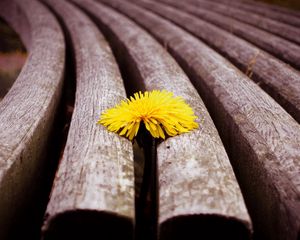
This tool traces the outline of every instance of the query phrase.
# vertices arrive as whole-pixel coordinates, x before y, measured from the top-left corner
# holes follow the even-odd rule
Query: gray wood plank
[[[280,12],[285,14],[292,15],[299,17],[300,17],[300,12],[298,8],[298,10],[294,9],[292,9],[292,7],[291,3],[287,2],[283,3],[285,2],[280,3],[280,6],[277,2],[277,4],[275,4],[264,2],[255,1],[255,2],[247,0],[248,1],[242,1],[248,4],[257,6],[261,8],[265,8],[273,11]]]
[[[149,1],[140,1],[139,3],[145,7],[170,20],[179,25],[201,39],[231,61],[238,67],[254,80],[277,101],[300,123],[300,72],[285,64],[262,50],[243,40],[211,24],[164,4],[156,3]]]
[[[154,14],[127,2],[114,0],[110,1],[106,2],[131,18],[145,28],[163,44],[172,54],[188,74],[204,100],[218,128],[229,155],[242,188],[250,214],[254,224],[254,231],[263,239],[297,239],[300,227],[300,204],[299,200],[300,192],[300,125],[288,114],[269,96],[225,59],[200,41],[181,29]]]
[[[281,37],[289,40],[298,44],[300,43],[300,29],[291,25],[274,20],[242,9],[232,7],[231,5],[227,5],[211,1],[205,1],[197,0],[193,2],[194,6],[197,6],[198,10],[200,8],[216,12],[221,14],[249,24],[253,26],[264,30],[277,35]]]
[[[187,77],[169,54],[152,37],[130,20],[103,5],[90,1],[73,0],[92,15],[97,20],[98,24],[106,33],[110,42],[114,44],[119,56],[125,58],[130,69],[128,73],[130,78],[143,83],[146,90],[158,89],[172,91],[175,95],[182,96],[192,107],[198,117],[200,128],[189,133],[170,138],[158,145],[157,150],[158,177],[159,185],[159,197],[158,201],[159,209],[158,223],[160,224],[159,237],[163,239],[177,239],[176,232],[186,233],[188,236],[201,237],[201,231],[206,231],[205,227],[198,224],[204,219],[211,219],[207,224],[209,228],[221,229],[221,235],[230,236],[234,239],[242,236],[246,239],[251,229],[251,223],[244,205],[243,199],[227,156],[213,123],[201,99]],[[181,223],[178,227],[173,228],[172,233],[166,233],[170,222],[178,222],[185,218],[190,222],[190,226]]]
[[[84,13],[68,2],[57,0],[47,0],[47,4],[51,6],[61,19],[70,35],[75,55],[76,71],[76,89],[75,104],[66,145],[55,179],[46,214],[46,218],[43,228],[44,239],[77,239],[94,238],[96,234],[107,239],[132,239],[135,214],[134,209],[134,177],[132,144],[129,140],[107,130],[104,126],[96,124],[100,114],[126,98],[125,90],[119,70],[109,46],[106,40],[93,23]]]
[[[277,21],[286,23],[299,28],[300,26],[300,20],[299,16],[295,16],[292,14],[285,13],[273,11],[272,9],[268,8],[263,8],[254,4],[249,4],[245,2],[240,1],[222,0],[215,0],[213,1],[219,2],[223,4],[229,5],[232,7],[245,10],[246,11],[258,14]]]
[[[63,35],[59,25],[53,15],[37,1],[27,0],[2,0],[0,4],[0,14],[20,35],[29,53],[27,60],[21,72],[10,90],[0,104],[0,214],[0,238],[5,239],[13,233],[19,231],[15,226],[16,221],[24,215],[26,209],[34,201],[33,196],[40,183],[40,176],[46,173],[45,151],[49,138],[55,114],[60,98],[63,82],[65,55],[65,47]]]

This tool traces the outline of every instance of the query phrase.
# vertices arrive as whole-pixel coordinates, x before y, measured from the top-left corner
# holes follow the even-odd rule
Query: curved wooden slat
[[[257,2],[248,1],[244,1],[248,4],[251,4],[274,11],[283,13],[289,15],[293,15],[297,17],[300,17],[300,12],[298,7],[298,10],[294,9],[292,9],[292,7],[291,3],[286,2],[286,6],[280,6],[276,4],[267,3],[261,2],[255,1]]]
[[[247,24],[244,24],[238,21],[231,18],[220,15],[216,13],[212,12],[208,9],[201,9],[201,6],[197,5],[193,5],[193,3],[197,3],[197,1],[189,0],[185,2],[181,2],[170,0],[162,0],[165,2],[175,7],[183,10],[204,20],[216,25],[221,28],[226,30],[235,35],[252,43],[261,49],[266,51],[293,66],[300,69],[300,46],[279,37],[273,35],[269,33],[258,29]]]
[[[274,11],[283,13],[289,15],[293,15],[299,17],[300,17],[300,11],[298,10],[292,9],[292,2],[286,2],[286,6],[290,6],[288,7],[286,7],[282,5],[284,2],[281,3],[282,6],[280,6],[276,4],[268,3],[267,2],[243,0],[242,2],[246,3],[244,4],[253,5],[262,8],[263,8]]]
[[[273,9],[267,8],[263,8],[254,4],[249,4],[245,2],[240,1],[220,0],[214,0],[216,1],[226,5],[230,5],[230,6],[238,9],[242,9],[246,11],[252,13],[250,12],[255,13],[277,21],[282,22],[289,24],[293,26],[300,27],[300,17],[289,14],[287,14],[280,12],[271,10]]]
[[[170,138],[160,144],[157,149],[158,178],[159,182],[159,198],[158,202],[159,213],[158,222],[161,226],[186,218],[190,223],[189,227],[181,223],[169,233],[166,227],[159,227],[159,237],[169,239],[179,239],[175,231],[183,233],[191,229],[187,236],[202,236],[198,229],[202,228],[203,232],[207,231],[204,226],[198,225],[202,219],[211,219],[206,227],[219,229],[221,234],[226,236],[231,235],[233,240],[240,235],[246,238],[251,230],[251,223],[227,156],[217,132],[201,99],[186,76],[176,63],[154,39],[130,20],[103,5],[90,1],[73,0],[92,15],[97,21],[117,50],[120,57],[125,58],[130,69],[128,72],[129,78],[139,82],[143,81],[145,89],[149,90],[156,89],[172,91],[176,95],[181,96],[191,105],[199,119],[200,128],[190,133]]]
[[[300,29],[296,27],[274,20],[268,18],[251,12],[236,8],[235,8],[230,5],[225,5],[217,2],[209,1],[203,1],[197,0],[192,3],[199,8],[204,9],[208,9],[226,16],[231,17],[239,21],[244,22],[269,32],[277,35],[294,42],[300,44]]]
[[[300,73],[262,50],[243,40],[221,29],[216,27],[211,24],[183,12],[177,10],[164,4],[156,3],[149,1],[139,1],[142,5],[169,19],[179,25],[204,41],[230,60],[238,67],[254,80],[277,101],[300,123]]]
[[[126,94],[120,73],[108,43],[90,19],[77,8],[68,2],[57,0],[47,0],[46,2],[57,13],[70,36],[75,55],[76,71],[76,89],[75,104],[66,146],[55,179],[46,214],[46,218],[43,229],[44,239],[82,239],[94,237],[99,234],[106,239],[131,239],[133,235],[134,217],[134,191],[133,154],[132,145],[130,141],[114,133],[108,132],[104,126],[96,125],[101,112],[113,106],[126,98]]]
[[[0,238],[3,239],[13,232],[18,232],[20,229],[14,229],[14,224],[24,212],[23,212],[33,201],[32,197],[40,181],[40,176],[45,173],[45,149],[47,144],[56,110],[59,102],[63,83],[63,79],[65,55],[65,47],[63,35],[59,25],[53,15],[37,1],[29,0],[4,0],[0,2],[0,8],[1,16],[9,22],[20,35],[29,51],[29,55],[25,64],[17,79],[0,104],[0,211],[1,215],[0,220]]]
[[[190,0],[185,2],[187,3],[172,1],[176,5],[182,5],[186,11],[192,13],[201,18],[225,29],[253,43],[270,52],[275,54],[280,58],[288,62],[291,62],[291,65],[295,65],[294,60],[290,59],[282,53],[287,52],[291,49],[295,48],[294,51],[299,52],[292,42],[300,44],[300,29],[296,27],[283,23],[249,12],[212,2],[208,2],[204,0]],[[269,32],[277,35],[281,37],[281,39],[271,34],[265,32]],[[277,53],[275,51],[281,51],[281,54]],[[260,32],[259,28],[265,30]],[[286,39],[290,41],[284,41],[283,39]],[[271,48],[266,47],[269,44]],[[213,14],[214,11],[217,14]]]
[[[271,98],[226,60],[197,39],[186,32],[154,14],[127,2],[114,0],[106,2],[131,18],[145,28],[161,42],[165,45],[190,77],[203,98],[217,126],[225,144],[243,191],[254,225],[254,232],[263,239],[297,239],[300,227],[300,204],[299,200],[300,192],[300,125],[293,119]],[[135,2],[141,4],[141,0]]]

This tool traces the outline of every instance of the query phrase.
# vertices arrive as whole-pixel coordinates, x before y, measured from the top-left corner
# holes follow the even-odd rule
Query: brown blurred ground
[[[300,12],[300,0],[255,0],[258,1],[268,3],[284,7],[296,10],[299,10]]]
[[[6,22],[0,19],[0,101],[8,91],[15,80],[19,74],[20,71],[26,60],[27,56],[26,50],[19,37],[10,27]]]

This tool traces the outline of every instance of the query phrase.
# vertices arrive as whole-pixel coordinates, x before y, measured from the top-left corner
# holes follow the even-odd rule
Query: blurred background
[[[255,1],[263,2],[271,4],[280,6],[293,9],[296,10],[300,10],[300,0],[257,0]]]
[[[7,92],[20,72],[22,67],[25,62],[27,57],[27,53],[25,48],[20,39],[14,30],[10,28],[6,22],[0,18],[0,101],[4,96]],[[300,0],[252,0],[254,1],[263,2],[291,9],[300,11]]]
[[[19,37],[16,33],[5,21],[0,18],[0,102],[4,96],[11,86],[18,75],[21,69],[27,58],[27,54],[26,50]]]

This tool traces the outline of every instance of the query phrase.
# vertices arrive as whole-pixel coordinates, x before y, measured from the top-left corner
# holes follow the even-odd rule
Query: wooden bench
[[[0,239],[6,239],[18,233],[22,235],[23,228],[10,228],[23,219],[32,220],[32,215],[23,210],[29,206],[36,204],[40,197],[36,192],[42,187],[39,183],[46,171],[47,164],[45,160],[46,148],[49,144],[49,139],[63,84],[65,52],[65,44],[62,32],[59,25],[54,17],[46,8],[36,1],[22,0],[2,0],[0,4],[0,14],[7,22],[11,24],[21,37],[29,53],[28,59],[17,79],[0,104]]]
[[[269,11],[271,11],[280,12],[288,15],[292,15],[300,17],[300,15],[299,11],[292,9],[293,8],[288,8],[280,6],[268,4],[263,2],[259,2],[257,1],[255,2],[247,0],[244,0],[242,1],[248,4],[254,5],[254,6],[266,9]]]
[[[225,56],[244,72],[254,80],[277,101],[300,123],[300,75],[298,71],[290,67],[262,50],[247,42],[213,25],[195,17],[169,6],[149,1],[140,1],[146,6],[152,10],[179,25],[193,34],[215,49],[220,53]],[[294,53],[299,56],[299,51]],[[173,0],[162,0],[168,2]],[[289,82],[285,80],[289,78]]]
[[[246,76],[239,71],[226,60],[194,37],[168,22],[151,13],[128,2],[115,0],[111,1],[106,0],[106,3],[127,15],[144,27],[164,45],[165,45],[190,77],[206,104],[223,140],[239,181],[254,224],[254,230],[258,236],[273,239],[297,239],[299,232],[299,188],[300,126],[290,115]],[[151,9],[161,13],[165,17],[169,16],[163,5],[152,5]],[[149,2],[139,0],[135,3],[149,7]]]
[[[196,225],[204,215],[208,214],[212,222],[207,227],[218,226],[223,230],[222,234],[237,236],[247,236],[251,230],[251,223],[244,205],[243,199],[222,143],[202,101],[196,91],[178,65],[156,41],[138,26],[121,15],[106,7],[91,1],[73,1],[78,4],[82,3],[82,7],[87,10],[111,44],[123,72],[124,82],[129,92],[134,92],[138,90],[166,89],[184,97],[191,105],[199,117],[200,129],[189,134],[171,138],[160,144],[157,149],[159,192],[158,202],[159,208],[158,218],[159,224],[166,222],[173,224],[175,218],[179,220],[188,216],[194,216],[187,219],[192,224]],[[55,183],[53,191],[56,197],[51,196],[50,207],[61,205],[62,191],[56,190],[60,185]],[[159,228],[160,235],[170,239],[174,236],[174,231],[167,233],[169,229]],[[189,229],[181,224],[181,234]],[[70,15],[77,19],[78,15],[69,10]],[[205,178],[211,169],[212,172],[209,181]],[[73,188],[79,183],[68,184]],[[196,227],[193,227],[191,233],[195,233]],[[67,12],[60,14],[66,18]],[[191,183],[197,183],[191,189]],[[226,230],[227,223],[226,218],[230,223]],[[60,177],[57,181],[64,182]],[[57,10],[63,7],[57,5]],[[178,195],[178,190],[183,192]],[[112,85],[107,89],[113,89]],[[181,174],[177,175],[180,169]]]
[[[44,2],[58,15],[67,34],[70,38],[75,57],[76,75],[76,89],[75,104],[67,141],[55,178],[53,188],[47,210],[43,231],[44,239],[78,239],[93,238],[99,234],[105,239],[131,239],[133,235],[134,215],[134,185],[133,154],[132,145],[130,141],[106,130],[103,126],[96,125],[100,113],[126,98],[123,82],[114,58],[107,42],[93,23],[80,11],[69,3],[58,0],[48,0]]]
[[[261,49],[273,55],[289,64],[294,67],[300,69],[300,48],[298,45],[291,42],[280,37],[259,29],[254,26],[251,26],[229,17],[227,17],[209,10],[214,9],[215,5],[211,3],[207,3],[206,1],[192,0],[188,0],[189,5],[184,2],[180,2],[171,0],[165,0],[161,2],[167,3],[175,7],[179,7],[181,9],[215,25],[255,45]],[[294,28],[291,30],[284,26],[282,32],[289,31],[286,35],[290,38],[295,38],[297,41],[297,36],[300,36],[300,29]]]
[[[258,28],[274,34],[279,36],[285,39],[287,39],[298,44],[300,43],[300,31],[297,27],[268,18],[252,12],[253,11],[248,11],[241,9],[232,7],[228,7],[227,5],[220,3],[212,1],[202,1],[198,0],[193,2],[195,4],[200,8],[204,10],[208,10],[230,17],[239,21],[239,22],[243,22]],[[226,21],[224,24],[231,23]]]
[[[212,3],[202,0],[180,3],[174,0],[151,1],[147,0],[44,0],[40,2],[29,0],[5,0],[0,2],[0,13],[20,35],[30,53],[29,57],[13,87],[0,104],[0,239],[27,237],[27,233],[20,231],[16,219],[30,220],[28,207],[40,201],[38,186],[45,186],[45,181],[37,184],[49,165],[48,149],[56,139],[49,136],[57,130],[53,127],[54,116],[60,112],[57,108],[61,99],[62,84],[66,84],[63,94],[74,94],[75,100],[72,119],[65,122],[70,128],[60,156],[52,161],[59,161],[48,204],[39,212],[44,215],[43,227],[36,223],[36,228],[42,230],[42,239],[86,239],[90,238],[151,240],[180,239],[298,239],[300,230],[300,109],[299,92],[300,84],[297,55],[298,41],[289,45],[289,37],[275,35],[208,10],[212,6],[221,6],[221,0]],[[189,133],[159,141],[156,148],[144,146],[144,157],[139,157],[141,149],[127,139],[109,131],[96,123],[101,113],[135,92],[155,89],[172,91],[176,95],[181,96],[190,104],[198,118],[199,128]],[[298,31],[292,17],[287,28],[288,36]],[[272,49],[265,36],[285,45],[280,48]],[[142,194],[146,175],[151,179],[147,196]],[[277,59],[286,51],[292,54],[281,57],[292,64],[294,68]],[[268,15],[261,19],[271,25],[278,24]],[[265,11],[283,15],[287,14],[265,6]],[[151,160],[154,164],[151,171],[141,170]],[[68,87],[69,81],[74,81],[76,92]],[[236,36],[230,33],[230,23],[236,32]],[[248,36],[243,27],[254,32]],[[195,9],[202,4],[206,10]],[[248,3],[235,3],[252,6]]]
[[[272,19],[292,25],[300,28],[300,24],[299,13],[295,14],[291,14],[292,11],[290,10],[282,12],[282,7],[281,9],[280,7],[281,11],[274,11],[270,6],[262,8],[261,4],[247,1],[238,1],[220,0],[214,0],[223,4],[229,5],[234,8],[241,9],[242,9],[248,12],[252,12],[269,18]]]

